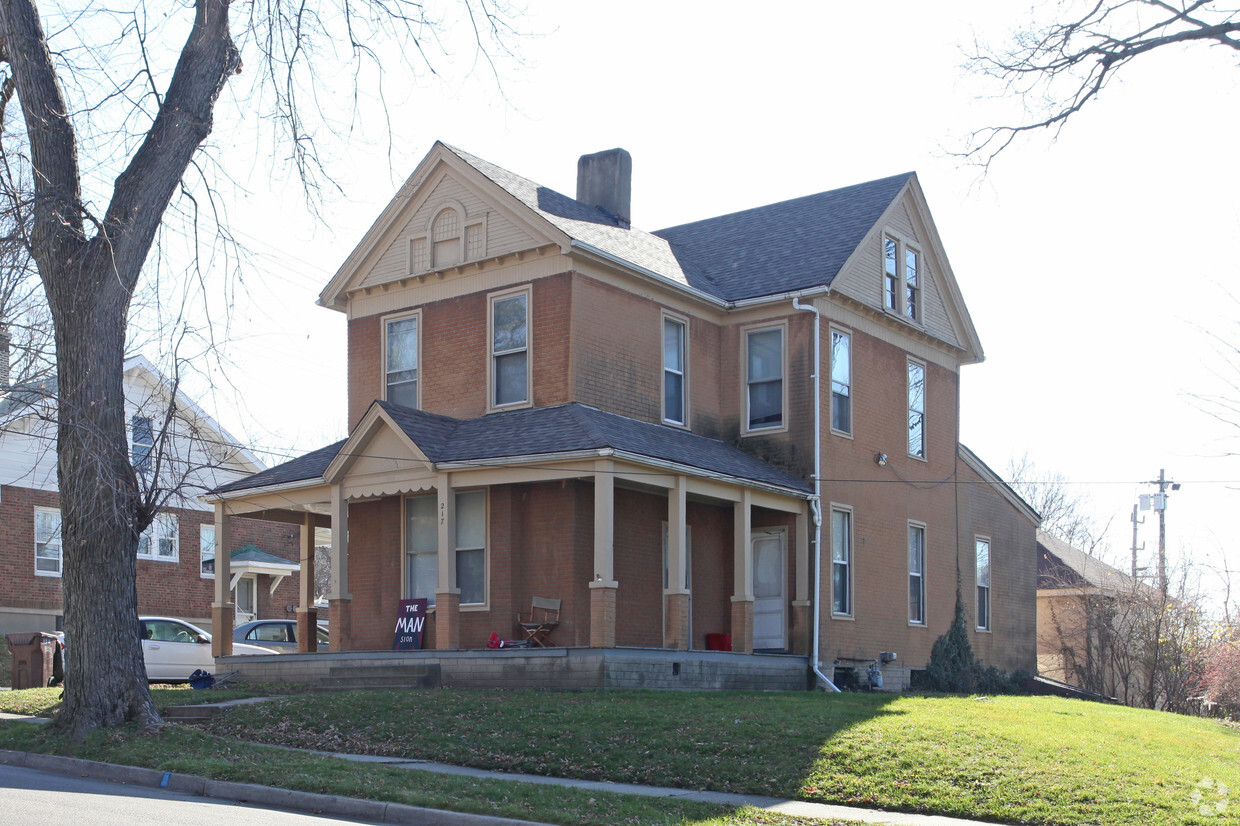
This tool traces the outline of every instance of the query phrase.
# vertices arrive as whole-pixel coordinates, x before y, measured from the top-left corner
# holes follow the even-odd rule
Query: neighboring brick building
[[[648,234],[629,225],[629,156],[620,149],[581,158],[576,200],[440,143],[424,159],[319,297],[321,304],[349,316],[348,439],[217,491],[217,523],[247,514],[333,528],[332,650],[387,648],[399,599],[421,595],[434,604],[429,641],[440,649],[480,648],[491,633],[512,635],[514,614],[536,596],[562,599],[559,645],[701,649],[730,633],[732,650],[816,654],[820,669],[882,660],[888,687],[904,686],[950,623],[958,589],[976,626],[975,645],[987,665],[1035,668],[1035,513],[958,441],[959,370],[983,354],[914,174],[897,176]]]
[[[57,493],[54,418],[56,387],[55,380],[0,390],[0,634],[40,630],[60,630],[63,615],[62,554],[59,538],[59,498]],[[211,487],[260,471],[263,465],[179,392],[170,443],[161,467],[166,479],[176,477],[182,488],[143,537],[136,565],[139,612],[183,618],[209,629],[214,588],[214,521],[212,512],[197,497]],[[286,608],[298,602],[297,529],[280,523],[241,519],[235,524],[229,548],[234,552],[257,548],[282,561],[243,554],[232,570],[243,606],[249,609],[249,618],[289,616]],[[139,357],[125,362],[126,416],[130,424],[131,458],[142,475],[152,463],[169,394],[168,384],[146,360]]]

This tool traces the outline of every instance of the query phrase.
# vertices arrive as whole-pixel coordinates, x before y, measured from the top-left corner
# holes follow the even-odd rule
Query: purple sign
[[[423,634],[427,613],[427,599],[420,598],[400,601],[398,614],[392,646],[392,650],[418,650],[422,648]]]

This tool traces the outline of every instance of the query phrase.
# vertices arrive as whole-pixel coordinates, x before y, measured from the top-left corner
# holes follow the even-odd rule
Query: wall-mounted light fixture
[[[887,465],[888,457],[885,453],[880,452],[875,455],[875,461],[878,466],[882,467]]]

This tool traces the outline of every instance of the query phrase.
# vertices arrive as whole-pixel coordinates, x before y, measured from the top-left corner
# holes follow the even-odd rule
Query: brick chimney
[[[7,388],[10,380],[10,349],[11,335],[7,328],[0,327],[0,388]]]
[[[630,154],[625,149],[617,148],[579,157],[578,168],[576,200],[598,208],[615,218],[626,228],[630,225],[631,211],[631,184],[632,162]]]

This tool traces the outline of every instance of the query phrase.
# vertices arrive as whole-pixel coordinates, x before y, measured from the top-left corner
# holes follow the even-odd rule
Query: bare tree
[[[1070,118],[1099,96],[1108,83],[1132,62],[1155,51],[1182,44],[1198,44],[1240,50],[1240,7],[1210,0],[1060,0],[1053,22],[1033,22],[1015,33],[1010,43],[997,49],[976,42],[966,62],[970,70],[999,82],[1005,97],[1019,98],[1030,114],[1026,122],[982,128],[971,133],[961,155],[986,167],[1018,137],[1028,132],[1048,130],[1056,136]]]
[[[1108,529],[1109,523],[1100,529],[1095,526],[1089,512],[1090,500],[1086,493],[1074,485],[1061,473],[1040,469],[1027,452],[1017,458],[1010,459],[1005,471],[1012,489],[1042,516],[1041,529],[1064,542],[1093,554]]]
[[[136,624],[136,547],[155,514],[128,454],[122,376],[130,302],[168,207],[178,195],[197,204],[187,173],[204,176],[200,150],[215,124],[217,105],[229,80],[242,71],[242,46],[253,56],[263,115],[276,125],[300,176],[312,189],[324,180],[314,140],[317,94],[328,92],[318,75],[373,81],[380,90],[385,62],[376,51],[380,38],[395,38],[404,69],[435,68],[428,57],[442,47],[439,12],[413,0],[342,0],[309,6],[249,2],[235,5],[227,0],[200,0],[160,11],[152,21],[144,4],[124,12],[91,4],[50,7],[58,25],[46,29],[34,0],[0,0],[0,57],[9,64],[2,95],[6,104],[14,93],[21,105],[33,182],[27,245],[38,270],[54,323],[58,393],[58,472],[62,518],[66,633],[76,641],[69,647],[65,699],[59,723],[70,736],[132,720],[149,729],[160,723],[146,683]],[[508,30],[502,0],[457,0],[487,61],[487,45],[503,41]],[[178,34],[186,39],[179,51],[162,45]],[[182,16],[192,6],[192,23]]]

